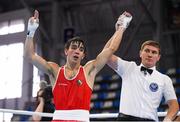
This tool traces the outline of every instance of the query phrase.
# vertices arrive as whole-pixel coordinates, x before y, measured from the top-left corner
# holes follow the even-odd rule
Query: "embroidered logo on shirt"
[[[151,83],[149,87],[149,89],[153,92],[159,91],[158,90],[158,84],[156,83]]]
[[[77,83],[79,86],[82,85],[82,81],[81,80],[77,80]]]

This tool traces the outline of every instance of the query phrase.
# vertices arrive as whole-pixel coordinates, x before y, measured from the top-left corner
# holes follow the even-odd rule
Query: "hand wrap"
[[[33,17],[31,18],[30,18],[28,22],[27,33],[27,37],[34,37],[35,32],[39,25],[39,20],[38,19],[34,19]]]
[[[125,29],[127,28],[132,19],[132,16],[128,16],[124,14],[121,14],[123,15],[119,15],[121,16],[119,17],[117,22],[116,23],[115,28],[116,26],[116,30],[118,30],[120,26],[121,27]]]

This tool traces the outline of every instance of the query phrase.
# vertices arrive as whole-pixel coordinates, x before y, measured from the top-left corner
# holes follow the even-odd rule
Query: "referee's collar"
[[[154,66],[150,68],[147,69],[152,69],[153,71],[156,70],[156,66]],[[148,68],[141,63],[139,67],[141,67],[142,66]]]

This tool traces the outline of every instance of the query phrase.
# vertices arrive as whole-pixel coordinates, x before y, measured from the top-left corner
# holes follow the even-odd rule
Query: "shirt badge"
[[[77,83],[79,86],[82,85],[82,81],[81,80],[77,80]]]
[[[153,92],[159,91],[158,90],[158,84],[156,83],[151,83],[149,87],[149,89]]]

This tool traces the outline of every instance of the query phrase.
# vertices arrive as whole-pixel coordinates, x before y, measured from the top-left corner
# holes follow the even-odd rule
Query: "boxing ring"
[[[11,113],[17,115],[26,115],[31,116],[35,114],[40,116],[47,117],[53,117],[53,114],[51,113],[46,113],[36,112],[28,111],[20,110],[4,109],[0,109],[0,112],[3,113]],[[117,118],[118,114],[119,113],[100,113],[96,114],[90,114],[90,120],[93,119],[102,119],[115,118],[113,119]],[[158,117],[164,117],[167,113],[168,112],[158,112]],[[1,121],[0,119],[0,121],[6,122],[4,116]],[[179,110],[178,115],[180,115],[180,111]]]

